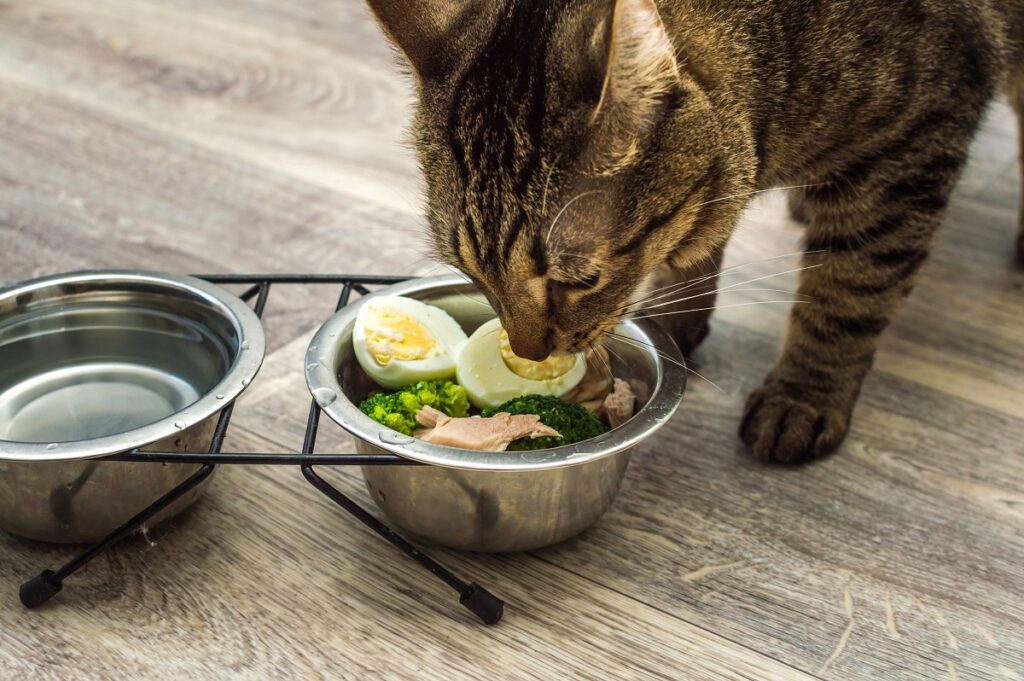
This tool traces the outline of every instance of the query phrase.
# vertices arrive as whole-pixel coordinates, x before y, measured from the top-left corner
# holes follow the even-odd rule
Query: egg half
[[[353,333],[353,346],[356,359],[365,372],[381,386],[391,389],[401,389],[422,380],[445,379],[455,376],[455,358],[459,348],[468,338],[460,326],[446,311],[414,299],[398,296],[386,296],[369,300],[358,312]]]
[[[583,353],[550,357],[540,363],[521,358],[513,354],[507,335],[497,318],[479,327],[460,348],[456,361],[457,382],[465,388],[470,402],[478,408],[496,407],[512,398],[533,394],[562,396],[578,384],[586,372],[586,364]]]

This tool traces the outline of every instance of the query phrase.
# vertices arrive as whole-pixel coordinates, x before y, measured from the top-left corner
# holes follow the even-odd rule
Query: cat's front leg
[[[806,303],[793,306],[784,351],[762,386],[749,395],[739,433],[758,459],[768,462],[801,463],[832,452],[844,439],[862,382],[873,361],[877,339],[912,288],[913,280],[926,258],[949,195],[964,160],[967,137],[962,144],[926,146],[919,155],[899,165],[886,158],[875,159],[876,174],[862,173],[858,183],[846,176],[807,191],[803,204],[810,222],[804,264],[812,268],[803,271],[799,291]]]

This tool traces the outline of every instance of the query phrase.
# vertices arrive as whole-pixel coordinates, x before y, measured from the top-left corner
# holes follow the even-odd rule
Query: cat
[[[723,249],[753,191],[785,185],[804,185],[791,193],[791,208],[807,229],[799,294],[811,302],[792,309],[784,351],[764,382],[746,402],[739,433],[759,460],[798,464],[832,452],[845,437],[862,381],[872,365],[877,339],[914,285],[987,104],[998,93],[1007,95],[1024,122],[1024,0],[367,0],[374,15],[412,68],[418,95],[412,134],[426,180],[429,227],[439,257],[473,279],[500,315],[516,354],[539,361],[553,351],[576,352],[601,340],[646,281],[662,286],[690,281],[687,292],[705,295],[668,308],[681,313],[660,317],[687,355],[706,336]],[[1024,259],[1024,210],[1016,249]]]

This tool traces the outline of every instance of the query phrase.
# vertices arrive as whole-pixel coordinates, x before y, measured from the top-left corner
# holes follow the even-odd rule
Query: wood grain
[[[747,305],[786,294],[735,290],[723,295],[697,369],[716,384],[694,379],[679,417],[637,451],[618,499],[600,525],[561,546],[518,556],[475,556],[435,550],[438,559],[509,601],[507,619],[496,628],[479,627],[446,590],[321,497],[293,469],[224,467],[203,501],[178,521],[127,542],[68,581],[65,592],[44,609],[27,613],[16,601],[20,581],[67,558],[69,549],[0,538],[0,678],[311,678],[1024,679],[1024,273],[1011,261],[1019,191],[1016,125],[1008,106],[995,104],[916,293],[886,335],[840,454],[798,471],[760,467],[749,458],[734,435],[743,399],[769,369],[780,347],[788,304]],[[425,258],[416,163],[402,141],[411,106],[409,84],[359,1],[196,0],[0,1],[0,282],[82,267],[139,267],[179,271],[344,271],[422,274],[445,271]],[[333,306],[336,290],[284,286],[275,292],[266,318],[271,354],[238,410],[228,449],[286,451],[299,447],[308,403],[300,366],[308,337]],[[772,274],[755,285],[793,290],[798,249],[801,232],[785,215],[783,194],[774,192],[754,202],[728,252],[726,285]],[[370,505],[357,469],[323,471],[357,500]],[[326,422],[319,442],[321,450],[350,451],[348,437]]]

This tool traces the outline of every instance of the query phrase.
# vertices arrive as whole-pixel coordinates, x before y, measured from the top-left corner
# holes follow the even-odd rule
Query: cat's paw
[[[834,401],[800,391],[790,383],[769,380],[749,396],[740,428],[740,435],[759,460],[767,463],[800,464],[829,454],[841,443],[849,427],[850,405],[837,406]]]

